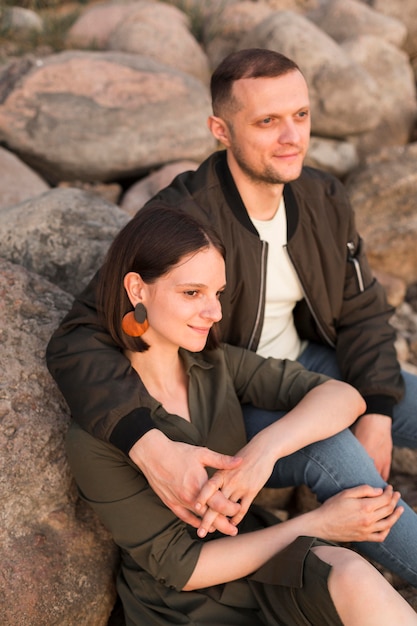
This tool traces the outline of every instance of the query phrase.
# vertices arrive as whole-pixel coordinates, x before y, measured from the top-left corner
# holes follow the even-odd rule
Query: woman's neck
[[[180,357],[178,350],[172,351],[164,349],[158,350],[156,346],[150,347],[146,352],[135,352],[127,351],[126,355],[129,359],[133,368],[136,370],[149,394],[163,405],[167,412],[176,414],[190,421],[188,402],[188,377],[185,371],[184,363]]]

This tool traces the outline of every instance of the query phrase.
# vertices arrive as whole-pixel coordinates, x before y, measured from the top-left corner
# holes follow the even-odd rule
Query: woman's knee
[[[333,598],[337,596],[340,590],[344,597],[351,593],[353,598],[357,598],[364,586],[363,584],[365,580],[380,575],[371,564],[358,554],[351,550],[346,548],[333,546],[321,546],[313,548],[313,550],[319,558],[329,564],[332,568],[329,578],[329,590]]]

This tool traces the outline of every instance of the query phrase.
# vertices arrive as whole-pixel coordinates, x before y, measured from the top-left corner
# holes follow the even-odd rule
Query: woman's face
[[[210,329],[214,323],[222,318],[219,296],[225,287],[226,280],[224,259],[214,247],[210,246],[184,257],[177,265],[153,284],[142,284],[142,301],[147,310],[149,327],[142,337],[151,346],[157,343],[163,347],[181,347],[193,352],[201,351],[205,346]]]

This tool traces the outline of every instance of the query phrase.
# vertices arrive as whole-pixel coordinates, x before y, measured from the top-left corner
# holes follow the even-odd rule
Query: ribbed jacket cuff
[[[145,434],[156,427],[151,417],[149,408],[137,408],[122,418],[115,427],[112,432],[110,438],[110,443],[112,444],[128,455],[130,450],[137,441]]]
[[[391,396],[375,395],[371,395],[367,396],[363,396],[366,403],[367,407],[365,414],[379,414],[387,416],[392,418],[395,404],[395,400]]]

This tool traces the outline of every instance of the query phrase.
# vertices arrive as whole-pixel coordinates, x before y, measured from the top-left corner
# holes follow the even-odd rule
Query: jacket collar
[[[248,214],[233,178],[227,163],[226,150],[222,150],[216,154],[217,158],[215,165],[215,170],[220,182],[221,187],[226,201],[230,209],[241,224],[249,231],[258,236],[259,235]],[[290,183],[284,185],[284,200],[286,209],[287,221],[287,239],[289,240],[295,231],[298,221],[298,206]]]

